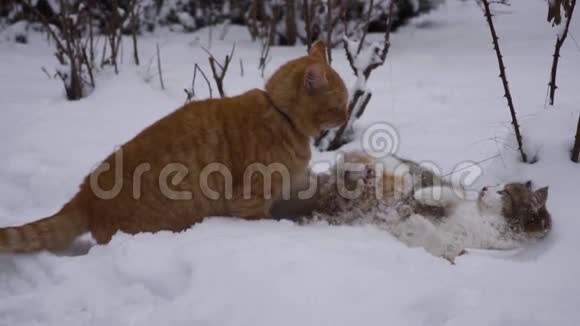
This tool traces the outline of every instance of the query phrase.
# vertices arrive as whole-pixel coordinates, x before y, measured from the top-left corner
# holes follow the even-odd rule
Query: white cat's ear
[[[312,45],[309,51],[309,55],[313,57],[315,57],[321,60],[326,63],[327,63],[326,54],[326,49],[325,45],[323,41],[318,41]]]
[[[534,204],[537,209],[541,208],[542,207],[546,204],[548,196],[548,187],[544,187],[539,189],[534,192]]]
[[[304,75],[304,87],[308,94],[313,95],[319,90],[326,86],[328,83],[323,65],[319,64],[312,64],[306,68]]]

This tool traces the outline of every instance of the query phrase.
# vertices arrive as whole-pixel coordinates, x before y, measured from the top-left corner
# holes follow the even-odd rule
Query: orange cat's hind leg
[[[261,219],[270,217],[270,208],[272,205],[271,200],[267,200],[260,198],[253,198],[249,199],[242,199],[234,201],[232,207],[232,211],[233,215],[237,216],[244,219],[251,220]]]

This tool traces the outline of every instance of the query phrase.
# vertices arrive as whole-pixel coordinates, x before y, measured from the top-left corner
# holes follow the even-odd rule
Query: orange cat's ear
[[[313,57],[315,57],[321,60],[326,63],[327,63],[326,54],[326,49],[325,45],[323,41],[318,41],[312,45],[309,51],[309,55]]]
[[[312,64],[306,68],[304,75],[304,87],[308,94],[311,95],[315,94],[316,92],[327,85],[328,83],[323,65],[321,64]]]

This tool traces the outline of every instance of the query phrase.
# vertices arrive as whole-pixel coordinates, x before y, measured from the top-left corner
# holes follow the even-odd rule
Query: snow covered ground
[[[387,121],[397,128],[400,141],[399,156],[434,162],[447,174],[460,162],[479,161],[502,154],[481,164],[484,173],[473,186],[532,178],[538,186],[550,185],[548,205],[555,227],[547,240],[520,251],[506,252],[472,251],[458,258],[454,266],[419,249],[409,249],[391,236],[371,226],[335,227],[324,225],[298,226],[288,222],[260,221],[250,222],[219,218],[210,219],[181,234],[117,235],[109,245],[91,248],[88,254],[69,258],[45,253],[25,256],[0,255],[0,325],[436,325],[580,325],[580,224],[578,200],[580,196],[580,167],[568,159],[580,107],[580,49],[572,37],[580,38],[580,22],[573,22],[571,36],[563,50],[555,109],[544,107],[555,32],[546,22],[547,6],[543,0],[514,0],[512,7],[500,7],[496,21],[512,90],[529,152],[539,157],[535,165],[518,164],[509,131],[509,114],[505,104],[489,34],[480,9],[471,1],[448,0],[439,10],[418,19],[395,34],[387,64],[374,72],[368,85],[375,93],[366,114],[356,127],[360,130],[379,120]],[[194,35],[161,34],[141,40],[142,67],[132,66],[129,44],[125,44],[125,59],[119,77],[109,70],[99,74],[95,92],[79,102],[65,102],[61,82],[47,79],[39,67],[54,67],[52,50],[39,35],[32,34],[29,46],[0,41],[0,226],[19,224],[52,214],[74,194],[81,179],[103,157],[147,125],[183,104],[196,61],[209,73],[206,56],[200,46],[207,45],[207,31]],[[235,94],[264,84],[257,70],[260,48],[251,42],[244,29],[232,29],[224,42],[214,40],[212,50],[218,58],[228,52],[233,41],[237,42],[235,58],[225,84],[227,93]],[[305,52],[303,48],[273,48],[267,74],[280,64]],[[153,65],[148,72],[148,61],[153,57],[156,42],[161,45],[166,91],[161,91]],[[355,81],[341,49],[334,51],[334,65],[349,84]],[[209,96],[202,79],[197,80],[198,97]],[[243,58],[245,75],[240,77],[239,58]],[[361,147],[358,141],[347,148]],[[315,159],[329,156],[319,153]]]

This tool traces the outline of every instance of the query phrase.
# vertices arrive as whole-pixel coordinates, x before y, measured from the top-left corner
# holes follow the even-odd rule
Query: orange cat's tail
[[[0,228],[0,253],[33,252],[43,250],[57,250],[66,249],[79,236],[88,232],[88,219],[83,214],[75,215],[63,212],[60,212],[52,216],[30,223],[17,227],[12,227]]]

